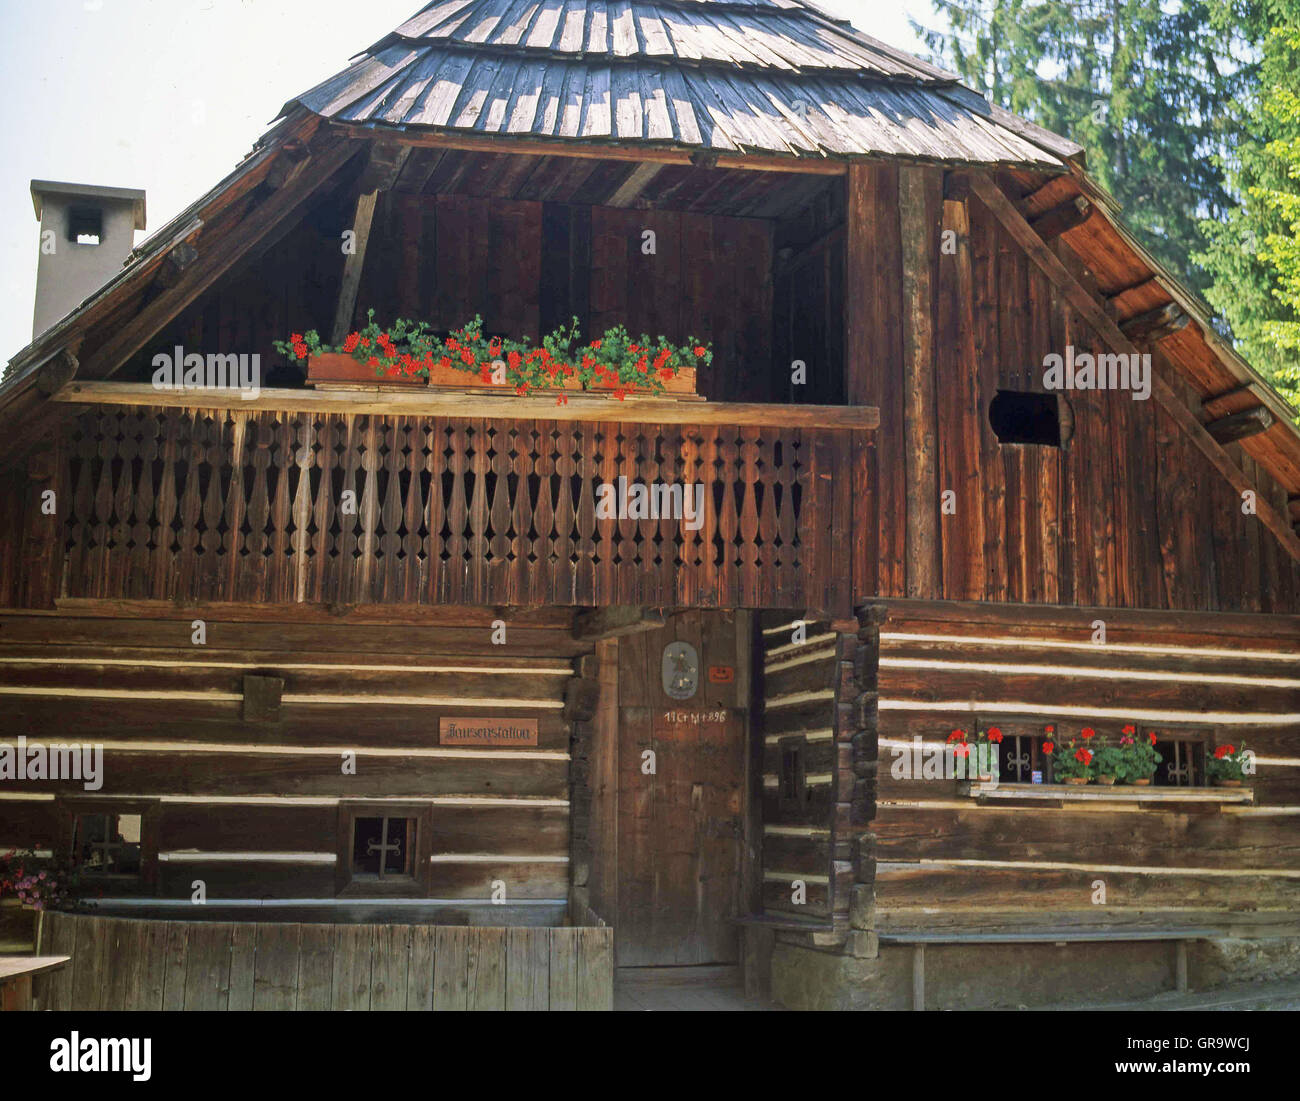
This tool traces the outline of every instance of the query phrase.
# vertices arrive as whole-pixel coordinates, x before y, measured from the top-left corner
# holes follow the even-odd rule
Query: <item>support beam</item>
[[[1163,340],[1186,327],[1191,320],[1188,314],[1176,303],[1172,302],[1137,316],[1121,324],[1120,329],[1127,338],[1137,344],[1153,344]]]
[[[628,178],[604,204],[609,207],[622,208],[630,207],[654,178],[662,172],[665,166],[660,164],[648,163],[637,166]]]
[[[389,140],[413,146],[502,154],[520,154],[615,161],[653,162],[667,164],[812,174],[827,176],[844,176],[849,168],[849,161],[831,159],[822,155],[804,156],[759,155],[627,146],[573,141],[569,139],[543,140],[471,136],[453,133],[400,130],[380,130],[356,123],[330,123],[330,130],[358,139],[373,140],[381,133]]]
[[[1217,443],[1223,445],[1259,434],[1269,429],[1275,423],[1275,419],[1270,411],[1261,405],[1255,408],[1246,410],[1223,417],[1209,423],[1205,426],[1206,430]]]
[[[1033,230],[1045,241],[1050,241],[1063,233],[1082,225],[1090,219],[1095,208],[1084,196],[1078,195],[1047,212],[1031,223]]]
[[[634,634],[663,627],[666,622],[665,611],[637,606],[626,606],[618,605],[583,610],[577,613],[572,634],[576,640],[591,642]]]
[[[360,192],[351,226],[353,234],[353,250],[346,254],[340,291],[331,333],[330,344],[341,345],[351,328],[375,210],[379,192],[391,189],[410,155],[411,148],[385,144],[374,146],[360,185]]]
[[[972,188],[981,201],[1006,229],[1076,311],[1115,352],[1132,355],[1140,354],[1099,302],[1079,283],[1016,210],[1006,195],[988,175],[978,172],[972,176]],[[1168,382],[1152,371],[1152,392],[1155,399],[1188,435],[1202,453],[1239,494],[1249,491],[1257,495],[1256,516],[1273,534],[1292,558],[1300,562],[1300,541],[1288,520],[1258,494],[1258,488],[1217,444]]]
[[[941,236],[943,205],[942,175],[935,169],[903,166],[899,168],[899,212],[902,248],[903,322],[904,467],[906,472],[906,595],[911,598],[935,598],[941,595],[941,563],[939,537],[939,499],[936,442],[938,431],[936,408],[936,345],[935,328],[938,252]]]

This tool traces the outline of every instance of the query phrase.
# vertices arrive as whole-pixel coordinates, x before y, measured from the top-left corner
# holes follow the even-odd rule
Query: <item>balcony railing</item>
[[[848,425],[870,410],[831,410],[822,419],[807,416],[808,408],[586,399],[579,414],[543,399],[492,399],[536,416],[479,416],[482,404],[460,401],[457,416],[433,415],[382,399],[387,412],[333,412],[349,395],[298,393],[279,408],[242,408],[237,398],[215,407],[97,404],[66,425],[58,446],[59,551],[65,559],[55,595],[76,598],[359,604],[606,605],[831,608],[845,590],[851,514]],[[801,415],[833,427],[800,427]]]

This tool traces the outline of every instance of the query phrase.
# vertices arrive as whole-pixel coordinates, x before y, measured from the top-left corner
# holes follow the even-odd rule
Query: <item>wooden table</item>
[[[70,956],[0,956],[0,1011],[30,1011],[32,1007],[32,980],[34,976],[58,970],[70,960]]]

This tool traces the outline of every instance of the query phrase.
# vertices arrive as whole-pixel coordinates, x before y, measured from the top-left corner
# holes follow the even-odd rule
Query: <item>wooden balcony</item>
[[[32,536],[50,552],[27,561],[49,579],[27,590],[58,598],[285,603],[738,607],[847,610],[853,519],[851,444],[876,424],[875,409],[714,403],[576,396],[564,407],[547,398],[493,397],[432,392],[366,395],[268,390],[249,403],[234,395],[163,394],[141,385],[73,384],[58,399],[89,405],[57,438],[48,482],[58,487],[58,530]],[[691,516],[605,517],[602,486],[618,484],[703,486],[702,507]]]

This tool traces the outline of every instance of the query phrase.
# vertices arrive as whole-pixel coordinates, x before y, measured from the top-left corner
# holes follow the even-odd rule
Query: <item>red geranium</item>
[[[1093,755],[1091,751],[1081,746],[1074,755],[1075,760],[1080,761],[1084,766],[1090,765]]]
[[[1054,743],[1050,740],[1042,742],[1042,748],[1044,752],[1049,754],[1053,753],[1055,748]]]
[[[1087,740],[1095,736],[1095,730],[1090,727],[1086,727],[1081,730],[1081,737]]]

